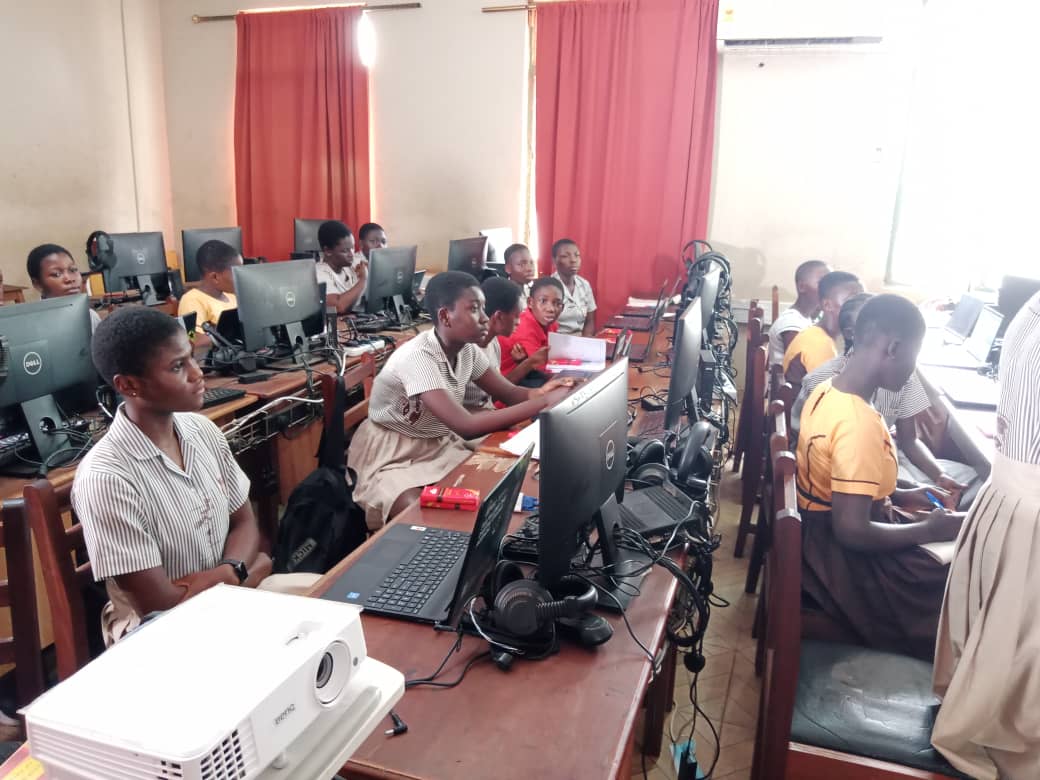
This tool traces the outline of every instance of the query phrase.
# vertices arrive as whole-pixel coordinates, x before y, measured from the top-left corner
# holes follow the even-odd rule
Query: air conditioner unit
[[[891,0],[872,2],[861,0],[800,0],[794,4],[767,0],[731,0],[720,6],[717,38],[721,50],[728,51],[776,47],[799,48],[859,45],[876,46],[882,42],[888,22]]]
[[[24,709],[32,755],[42,762],[51,780],[274,780],[329,780],[403,695],[404,679],[399,672],[367,656],[358,607],[336,602],[228,586],[216,586],[146,624]]]

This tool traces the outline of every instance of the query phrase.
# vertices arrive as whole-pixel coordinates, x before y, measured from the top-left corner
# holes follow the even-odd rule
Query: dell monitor
[[[689,417],[692,424],[696,415],[696,387],[700,360],[702,331],[702,309],[699,298],[694,298],[689,304],[683,314],[677,321],[674,344],[673,361],[669,382],[668,393],[664,424],[665,430],[671,431],[677,429],[684,413]]]
[[[449,246],[448,270],[467,272],[481,280],[486,269],[488,239],[485,235],[480,237],[450,240]]]
[[[411,325],[411,313],[408,302],[411,298],[416,262],[417,246],[378,248],[370,250],[368,276],[366,288],[366,312],[374,314],[385,311],[401,325]]]
[[[615,540],[615,532],[620,521],[617,496],[623,485],[626,471],[628,360],[623,358],[556,405],[540,413],[540,489],[538,559],[538,581],[551,591],[570,570],[572,559],[580,551],[582,541],[592,527],[597,529],[603,564],[615,577],[597,579],[597,585],[610,594],[600,606],[622,610],[630,599],[635,569],[644,569],[645,561],[628,555],[622,561]]]
[[[713,320],[720,286],[721,270],[717,268],[700,277],[700,285],[695,295],[700,295],[702,315],[702,327],[708,332],[709,337],[714,333]]]
[[[106,292],[123,292],[129,289],[136,289],[140,291],[143,302],[147,305],[155,305],[160,301],[156,286],[158,282],[164,284],[167,270],[163,234],[159,232],[109,234],[113,243],[113,250],[116,260],[115,267],[103,272],[103,284]]]
[[[272,329],[285,328],[288,344],[296,361],[301,362],[301,353],[308,352],[306,336],[320,333],[323,326],[323,308],[314,263],[308,259],[251,265],[233,266],[232,271],[243,343],[247,351],[256,352],[270,345]]]
[[[45,470],[72,460],[86,450],[84,434],[69,433],[63,412],[71,414],[82,412],[91,407],[98,382],[90,351],[91,327],[88,295],[72,295],[11,306],[0,307],[0,332],[4,340],[0,344],[7,366],[6,376],[0,379],[0,409],[19,408],[25,420],[29,437]]]
[[[488,265],[494,264],[499,265],[504,264],[505,258],[505,251],[509,246],[513,244],[513,233],[511,228],[491,228],[479,230],[479,236],[488,238],[488,245],[486,259]]]
[[[294,259],[297,254],[305,254],[315,259],[319,256],[321,248],[318,238],[318,229],[329,219],[312,219],[294,218]]]
[[[205,243],[211,240],[219,240],[231,246],[240,254],[242,253],[242,227],[216,228],[182,230],[183,265],[185,280],[189,282],[201,281],[202,275],[196,259],[199,248]]]

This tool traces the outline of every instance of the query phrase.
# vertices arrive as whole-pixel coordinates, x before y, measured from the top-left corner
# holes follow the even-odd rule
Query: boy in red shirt
[[[528,301],[528,307],[521,315],[519,324],[511,337],[499,337],[502,355],[501,372],[506,375],[529,356],[533,358],[535,366],[544,366],[548,360],[548,334],[557,330],[557,320],[563,309],[564,294],[562,282],[552,277],[543,277],[533,281]],[[522,386],[541,386],[548,377],[540,371],[534,370],[516,383]]]

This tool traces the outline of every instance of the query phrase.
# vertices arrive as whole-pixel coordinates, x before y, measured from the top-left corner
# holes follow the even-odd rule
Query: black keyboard
[[[651,536],[672,531],[676,523],[685,522],[701,521],[701,517],[696,509],[691,510],[691,499],[685,496],[677,497],[663,486],[652,486],[627,494],[624,502],[619,505],[620,520],[623,526],[645,536]],[[633,511],[633,503],[640,511]]]
[[[218,387],[216,388],[208,388],[205,390],[202,408],[208,408],[235,400],[246,395],[245,391],[236,388]]]
[[[409,559],[400,563],[386,577],[379,587],[373,590],[363,606],[381,611],[407,615],[416,615],[420,612],[466,550],[468,545],[470,534],[466,532],[437,529],[427,529],[414,555]]]
[[[365,333],[375,333],[387,329],[387,327],[393,324],[389,318],[380,316],[372,316],[364,318],[360,317],[355,318],[354,325],[358,332]]]

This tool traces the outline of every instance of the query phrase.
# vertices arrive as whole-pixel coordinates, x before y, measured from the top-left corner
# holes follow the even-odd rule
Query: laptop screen
[[[486,577],[492,573],[498,560],[501,546],[508,529],[512,515],[534,448],[533,443],[514,464],[482,502],[476,520],[446,619],[441,625],[456,628],[464,611],[479,592]]]
[[[985,363],[1001,325],[1003,318],[1001,314],[991,307],[984,307],[980,313],[971,334],[965,346],[970,355],[981,363]]]
[[[969,336],[984,305],[983,301],[975,296],[966,294],[962,296],[950,317],[945,327],[946,331],[965,339]]]

